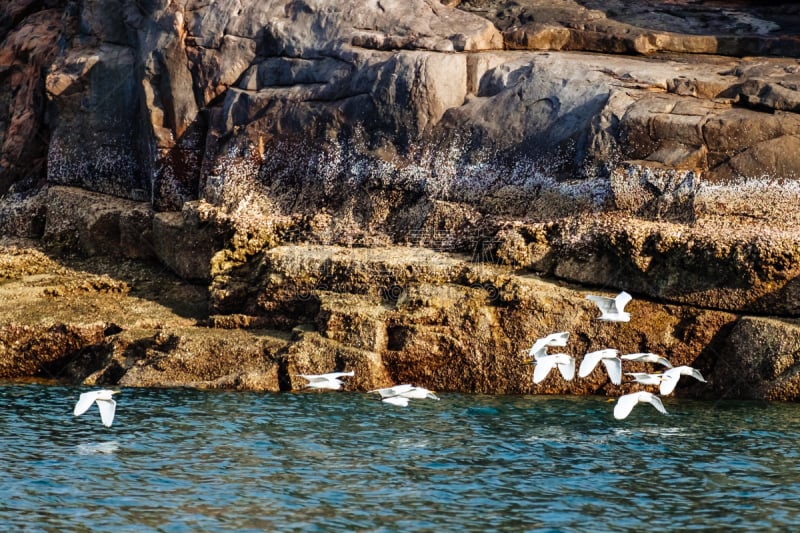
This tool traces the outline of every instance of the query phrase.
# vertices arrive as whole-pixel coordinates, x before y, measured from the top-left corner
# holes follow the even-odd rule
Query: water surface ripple
[[[96,407],[77,419],[70,414],[81,389],[34,385],[0,385],[0,495],[0,524],[3,530],[60,531],[68,530],[181,532],[222,530],[253,531],[492,531],[796,530],[800,527],[800,404],[665,400],[668,417],[643,404],[626,420],[616,421],[605,398],[547,397],[501,397],[443,394],[441,401],[412,401],[407,409],[383,404],[366,394],[341,392],[261,394],[187,390],[125,389],[118,397],[117,417],[112,428],[102,427]]]

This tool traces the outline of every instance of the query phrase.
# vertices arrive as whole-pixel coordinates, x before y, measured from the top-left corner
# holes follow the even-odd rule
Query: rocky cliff
[[[625,351],[658,351],[681,363],[698,365],[710,378],[708,387],[681,385],[678,394],[797,399],[798,337],[800,230],[800,10],[791,2],[603,1],[270,1],[224,0],[216,2],[16,1],[0,7],[0,226],[5,236],[30,238],[63,266],[72,253],[89,259],[83,280],[36,278],[59,264],[7,242],[6,295],[37,287],[21,316],[16,303],[2,311],[4,377],[44,374],[126,385],[194,385],[273,389],[297,388],[295,373],[346,368],[358,371],[348,385],[359,390],[402,380],[445,390],[505,393],[556,392],[618,394],[632,385],[612,386],[598,373],[586,381],[533,383],[520,355],[537,337],[559,330],[571,330],[574,356],[606,345]],[[144,291],[158,320],[115,313],[147,278],[174,284],[173,274],[203,291],[202,311],[162,313],[162,290]],[[599,323],[585,295],[588,290],[610,293],[624,288],[635,295],[630,324]],[[105,258],[155,262],[155,273],[133,277]],[[62,316],[46,303],[55,299],[79,310]],[[102,283],[93,264],[107,267]],[[95,309],[79,302],[99,296]]]

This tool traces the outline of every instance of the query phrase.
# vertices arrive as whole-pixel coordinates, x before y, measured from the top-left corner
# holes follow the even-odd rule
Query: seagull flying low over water
[[[655,407],[660,413],[668,414],[659,397],[649,392],[642,391],[632,393],[620,396],[614,408],[614,417],[617,419],[624,419],[630,414],[634,406],[639,403],[649,403]]]
[[[547,355],[547,347],[565,347],[569,337],[569,332],[560,332],[551,334],[536,340],[527,355],[535,361],[538,361],[540,357]]]
[[[612,298],[594,295],[587,295],[586,299],[594,302],[598,306],[602,313],[598,320],[618,322],[630,322],[630,314],[624,311],[624,307],[632,300],[632,296],[623,290],[616,297]]]
[[[537,384],[545,379],[554,366],[557,367],[563,378],[568,381],[573,379],[575,371],[575,358],[565,353],[559,353],[555,354],[549,354],[539,357],[536,363],[533,376],[533,383]]]
[[[298,374],[298,376],[308,380],[307,388],[337,390],[342,387],[343,383],[340,379],[342,377],[350,377],[354,376],[354,371],[348,372],[337,372],[322,374]]]
[[[659,387],[660,392],[663,396],[672,393],[679,380],[680,376],[687,375],[692,377],[704,383],[706,382],[700,371],[691,367],[683,365],[666,370],[662,375],[662,380]]]
[[[120,391],[104,389],[82,393],[74,408],[73,416],[78,416],[84,413],[91,407],[92,403],[96,402],[100,412],[102,423],[109,428],[113,422],[115,414],[116,402],[112,399],[112,395],[120,392]]]
[[[372,390],[368,393],[378,393],[381,397],[382,401],[393,405],[406,406],[409,399],[432,399],[439,400],[440,398],[433,392],[423,387],[419,387],[408,384],[403,384],[385,388]]]
[[[618,385],[622,383],[622,373],[621,362],[616,349],[603,349],[585,354],[580,366],[578,373],[579,377],[585,377],[592,373],[592,372],[599,362],[602,361],[608,373],[610,379],[613,384]]]
[[[631,353],[619,356],[623,360],[627,360],[640,362],[653,363],[657,363],[669,368],[672,368],[673,365],[665,358],[659,355],[652,353]]]
[[[642,372],[625,373],[625,375],[632,376],[633,380],[638,383],[644,385],[660,385],[663,379],[663,374],[654,374]]]

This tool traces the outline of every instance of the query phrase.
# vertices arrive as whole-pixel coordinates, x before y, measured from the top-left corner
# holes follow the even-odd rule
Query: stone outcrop
[[[300,387],[296,374],[348,367],[358,371],[347,386],[362,390],[397,381],[413,381],[444,390],[521,393],[552,392],[620,394],[599,376],[569,385],[553,378],[536,388],[517,353],[536,337],[563,328],[573,333],[575,355],[607,343],[624,350],[657,350],[711,374],[708,388],[684,385],[679,394],[795,399],[793,348],[776,340],[793,336],[799,301],[800,174],[800,11],[789,2],[626,2],[585,0],[309,1],[132,2],[12,2],[0,8],[0,226],[2,235],[33,238],[53,257],[89,256],[93,275],[64,271],[29,273],[24,265],[45,263],[6,248],[11,261],[6,294],[29,297],[25,314],[14,306],[1,319],[6,377],[55,374],[99,384],[174,385],[282,390]],[[583,297],[589,286],[635,293],[634,311],[653,318],[624,328],[600,327]],[[13,338],[54,339],[44,367],[30,364]],[[156,261],[156,273],[131,274],[131,261]],[[731,373],[742,372],[757,383],[729,389]],[[760,342],[749,360],[738,353]],[[166,297],[174,314],[157,307]]]

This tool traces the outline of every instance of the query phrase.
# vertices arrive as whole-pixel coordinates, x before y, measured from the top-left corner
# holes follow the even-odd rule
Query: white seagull
[[[322,389],[337,390],[342,387],[343,383],[340,379],[342,377],[350,377],[354,376],[354,371],[348,372],[337,372],[322,374],[298,374],[298,376],[308,380],[308,382],[305,387],[315,389]]]
[[[603,349],[601,350],[592,352],[585,354],[580,366],[578,373],[579,377],[585,377],[592,373],[592,372],[599,362],[602,361],[608,373],[610,379],[613,384],[618,385],[622,383],[622,373],[621,362],[616,349]]]
[[[573,379],[575,371],[575,358],[567,354],[561,353],[549,354],[542,356],[536,361],[536,365],[533,376],[533,383],[537,384],[545,379],[554,366],[556,366],[564,379],[568,381]]]
[[[632,377],[634,381],[643,385],[660,385],[663,379],[663,374],[654,374],[642,372],[633,372],[631,373],[625,373],[625,375],[633,376]]]
[[[617,419],[623,419],[627,417],[637,403],[644,402],[651,403],[660,413],[667,414],[667,412],[658,396],[648,392],[640,391],[620,396],[614,408],[614,417]]]
[[[403,384],[385,388],[372,390],[368,393],[379,393],[383,401],[397,405],[406,405],[408,399],[432,399],[439,400],[440,398],[433,392],[423,387],[419,387],[408,384]],[[394,398],[403,398],[407,401],[404,403],[389,400]]]
[[[661,395],[667,395],[672,393],[679,380],[681,375],[686,375],[691,376],[705,384],[706,381],[699,370],[684,365],[668,369],[663,373],[661,382],[659,388]]]
[[[598,320],[618,322],[626,322],[630,321],[630,314],[624,311],[624,307],[632,300],[632,296],[623,290],[616,297],[612,298],[594,295],[587,295],[586,299],[595,302],[601,311],[601,315]]]
[[[665,358],[659,355],[652,353],[631,353],[620,356],[622,360],[627,360],[640,362],[653,363],[657,363],[669,368],[672,368],[673,365]]]
[[[409,399],[405,397],[399,396],[393,396],[389,397],[386,397],[381,400],[383,402],[398,406],[404,407],[408,405]]]
[[[528,353],[529,357],[536,361],[541,357],[547,355],[547,347],[565,347],[567,343],[569,335],[569,332],[560,332],[551,334],[536,340]]]
[[[116,402],[112,399],[112,395],[121,391],[105,389],[87,392],[81,394],[73,412],[74,416],[78,416],[84,413],[91,407],[92,403],[96,402],[101,416],[102,423],[109,428],[112,425],[115,414]]]

